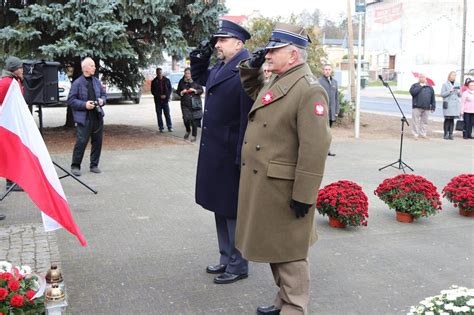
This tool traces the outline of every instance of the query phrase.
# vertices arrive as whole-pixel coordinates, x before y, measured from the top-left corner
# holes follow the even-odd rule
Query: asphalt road
[[[391,97],[381,97],[361,96],[361,110],[366,111],[387,113],[394,114],[399,114],[399,110],[396,103],[394,99],[389,95]],[[412,107],[411,103],[411,99],[403,98],[399,98],[396,96],[398,102],[406,117],[411,118]],[[437,101],[436,112],[430,115],[439,118],[443,118],[442,107],[441,102]]]

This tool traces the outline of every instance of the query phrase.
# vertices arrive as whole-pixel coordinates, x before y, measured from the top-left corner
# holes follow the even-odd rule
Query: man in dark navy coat
[[[250,34],[239,25],[223,19],[221,26],[211,41],[190,53],[191,71],[193,80],[206,87],[206,99],[204,112],[196,181],[196,202],[204,208],[215,213],[215,217],[220,255],[220,264],[208,266],[205,271],[212,274],[221,274],[214,278],[214,282],[220,284],[231,283],[248,277],[248,263],[235,247],[235,232],[237,212],[237,204],[240,172],[239,168],[242,143],[247,123],[247,116],[253,102],[242,88],[237,66],[240,61],[250,57],[249,53],[244,47],[244,42],[250,38]],[[217,51],[217,57],[219,61],[209,70],[210,58],[215,47]]]

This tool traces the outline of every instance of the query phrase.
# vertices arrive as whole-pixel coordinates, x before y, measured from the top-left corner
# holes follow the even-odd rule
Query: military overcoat
[[[328,120],[327,94],[313,75],[307,64],[297,66],[278,77],[273,76],[268,84],[264,85],[261,71],[249,68],[244,61],[240,65],[241,79],[245,90],[255,101],[249,114],[249,119],[242,150],[241,172],[236,233],[236,246],[245,258],[252,261],[276,263],[303,259],[307,257],[309,248],[317,239],[314,218],[314,205],[322,179],[331,138]],[[305,218],[296,218],[295,214],[290,208],[291,199],[308,204],[313,204]]]
[[[191,71],[193,80],[199,84],[206,86],[206,93],[196,179],[196,189],[195,194],[196,202],[204,208],[229,218],[236,218],[239,181],[240,152],[247,121],[247,116],[253,102],[243,89],[241,83],[239,75],[238,64],[241,60],[250,57],[247,49],[243,49],[225,64],[221,61],[209,70],[209,61],[191,57]]]

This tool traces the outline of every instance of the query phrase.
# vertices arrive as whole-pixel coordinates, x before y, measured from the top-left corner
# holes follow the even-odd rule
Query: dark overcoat
[[[336,121],[336,118],[339,113],[340,109],[340,107],[338,97],[338,83],[335,79],[331,77],[331,83],[329,83],[328,79],[324,76],[319,77],[319,82],[321,85],[326,91],[328,95],[328,99],[329,117],[331,121]]]
[[[204,208],[229,218],[236,218],[240,170],[239,172],[240,156],[243,138],[247,124],[247,116],[253,102],[243,89],[241,83],[237,66],[240,61],[249,57],[247,49],[243,49],[225,64],[221,61],[209,70],[209,61],[191,57],[191,71],[193,80],[199,84],[206,86],[206,93],[196,179],[196,190],[195,194],[196,202]]]
[[[203,92],[202,86],[193,81],[191,82],[186,82],[183,77],[179,82],[177,88],[176,93],[181,96],[180,103],[183,117],[183,121],[186,122],[194,120],[200,120],[202,117],[202,107],[198,109],[192,107],[193,98],[201,100],[201,95]],[[194,93],[189,93],[181,95],[181,91],[193,88],[197,91]]]

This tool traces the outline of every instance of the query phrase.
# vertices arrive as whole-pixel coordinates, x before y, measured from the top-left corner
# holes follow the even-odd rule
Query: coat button
[[[253,122],[254,120],[254,118],[250,118],[250,122]]]
[[[267,123],[265,122],[264,121],[263,127],[267,127]]]
[[[247,144],[247,141],[244,141],[244,144]]]
[[[245,166],[246,165],[244,161],[242,164],[242,166]]]
[[[207,127],[205,126],[202,128],[205,130],[207,130]]]
[[[212,96],[213,93],[211,92],[207,94],[210,96]]]
[[[258,152],[261,148],[261,146],[259,145],[258,146],[257,144],[256,149]]]
[[[253,172],[255,174],[259,173],[258,172],[258,170],[254,169]]]

